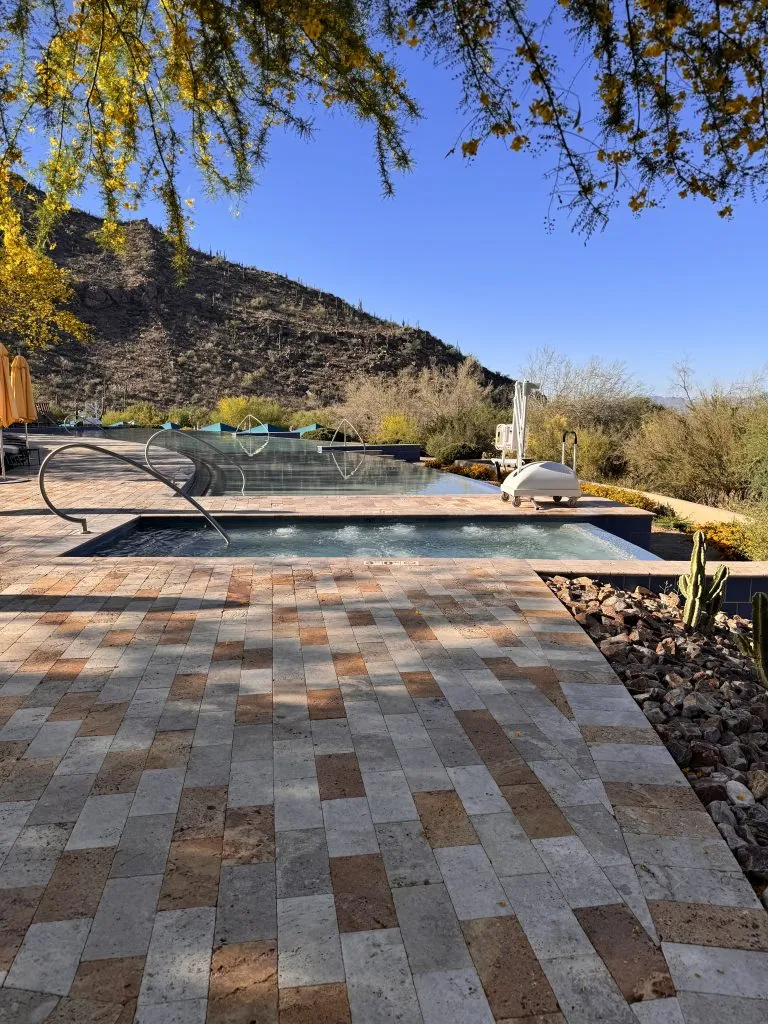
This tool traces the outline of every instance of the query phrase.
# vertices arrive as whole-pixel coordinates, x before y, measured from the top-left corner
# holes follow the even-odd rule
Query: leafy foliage
[[[220,399],[217,404],[213,413],[216,421],[224,422],[236,427],[249,415],[257,418],[263,423],[270,423],[287,430],[291,414],[276,400],[254,396],[228,396]]]
[[[709,522],[695,526],[691,525],[686,528],[685,533],[694,534],[699,530],[704,536],[708,544],[713,544],[718,547],[723,558],[730,560],[743,560],[749,557],[748,553],[750,541],[751,524],[737,522]]]
[[[168,409],[167,416],[167,420],[174,423],[178,423],[180,427],[195,427],[198,425],[204,425],[210,422],[211,416],[210,410],[202,406],[192,405],[187,405],[173,406]]]
[[[65,307],[72,297],[68,274],[53,261],[45,247],[32,245],[24,229],[18,207],[17,194],[24,183],[9,174],[0,161],[0,233],[2,240],[0,247],[0,336],[14,346],[28,351],[50,345],[64,336],[81,341],[87,340],[87,327]]]
[[[441,434],[432,435],[428,441],[428,449],[437,464],[441,466],[452,466],[458,460],[467,460],[480,457],[482,453],[481,446],[464,442],[446,441],[439,440]]]
[[[313,106],[343,109],[373,129],[378,168],[385,191],[393,190],[393,173],[411,166],[404,130],[419,113],[395,60],[396,47],[420,48],[437,65],[452,67],[460,84],[463,131],[456,148],[471,160],[488,141],[550,160],[554,201],[573,212],[576,228],[588,232],[602,225],[620,201],[636,212],[658,204],[669,192],[710,199],[725,218],[738,198],[763,188],[768,174],[768,0],[726,4],[715,0],[562,0],[554,7],[497,0],[290,0],[255,4],[246,0],[144,0],[11,0],[0,12],[0,166],[7,172],[32,170],[27,134],[38,132],[45,141],[38,181],[47,191],[37,210],[37,228],[43,238],[86,182],[97,184],[106,212],[102,241],[120,247],[120,217],[149,196],[162,201],[182,274],[193,198],[183,199],[181,181],[194,166],[207,192],[242,196],[252,188],[276,127],[309,135]]]
[[[621,487],[589,482],[581,482],[581,489],[584,494],[600,497],[634,507],[641,508],[659,515],[669,515],[673,512],[669,507],[661,504],[641,493]]]
[[[120,410],[106,410],[101,417],[101,423],[105,426],[120,422],[127,424],[132,423],[139,427],[159,427],[166,418],[158,407],[148,402],[139,402]]]
[[[646,418],[637,434],[627,439],[625,449],[631,479],[641,487],[693,501],[714,504],[731,499],[746,499],[760,494],[768,475],[768,440],[760,431],[760,425],[768,422],[768,402],[763,394],[744,395],[737,391],[718,389],[695,397],[682,409],[665,408]]]
[[[375,439],[378,443],[419,443],[420,439],[417,425],[410,417],[400,412],[392,412],[383,418]]]

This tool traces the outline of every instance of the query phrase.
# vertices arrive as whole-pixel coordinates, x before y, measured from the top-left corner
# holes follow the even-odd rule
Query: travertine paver
[[[704,1024],[714,1020],[751,1024],[768,1020],[768,917],[679,770],[604,660],[525,563],[505,560],[445,560],[368,563],[349,560],[71,559],[53,556],[74,534],[67,525],[35,515],[36,503],[15,483],[0,491],[5,559],[0,566],[0,974],[0,1020],[136,1024],[375,1024],[443,1021],[554,1024]],[[135,505],[121,477],[114,486],[113,508]],[[170,505],[161,487],[141,484],[150,504]],[[112,512],[92,518],[95,531],[123,519]],[[93,486],[103,500],[110,487],[102,478]]]

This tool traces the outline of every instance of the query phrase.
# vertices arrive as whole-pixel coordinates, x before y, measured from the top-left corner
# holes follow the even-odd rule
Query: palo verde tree
[[[437,64],[451,66],[460,85],[463,130],[455,149],[471,160],[489,142],[537,156],[551,175],[554,203],[570,211],[575,228],[587,233],[604,224],[617,204],[624,202],[637,212],[660,203],[668,193],[707,198],[724,218],[744,194],[760,194],[767,179],[768,0],[518,0],[74,0],[0,0],[0,188],[7,189],[12,173],[32,177],[46,192],[35,213],[35,237],[40,245],[85,182],[96,182],[104,202],[104,243],[120,247],[120,218],[151,194],[162,200],[181,272],[192,201],[182,199],[179,174],[194,165],[207,192],[243,196],[253,184],[275,127],[310,133],[312,105],[343,108],[371,127],[384,190],[391,191],[395,173],[411,165],[405,139],[409,122],[421,114],[397,64],[398,47],[412,47]]]

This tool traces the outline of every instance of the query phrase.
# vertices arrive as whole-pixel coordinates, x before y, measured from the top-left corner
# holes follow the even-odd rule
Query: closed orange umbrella
[[[16,409],[17,419],[26,424],[37,421],[37,413],[34,401],[29,365],[25,357],[17,354],[11,365],[11,384],[12,396]]]
[[[9,358],[8,352],[4,345],[0,342],[0,467],[3,477],[5,477],[5,463],[3,451],[2,431],[18,419],[12,391],[10,375]]]

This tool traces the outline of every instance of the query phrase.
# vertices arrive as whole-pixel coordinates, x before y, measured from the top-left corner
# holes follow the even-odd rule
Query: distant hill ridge
[[[293,405],[322,405],[337,399],[345,379],[354,372],[393,373],[403,368],[454,367],[466,357],[425,330],[401,325],[368,314],[337,297],[274,273],[248,268],[193,249],[188,280],[180,286],[175,281],[167,240],[145,219],[126,223],[126,251],[118,257],[101,249],[94,237],[101,219],[81,211],[71,211],[58,230],[53,257],[72,274],[77,295],[72,310],[91,327],[94,341],[87,345],[63,343],[29,357],[41,397],[65,406],[105,394],[108,407],[143,399],[167,405],[190,402],[208,404],[226,393],[252,393],[273,397]],[[506,392],[513,382],[509,377],[483,369],[486,382]]]

